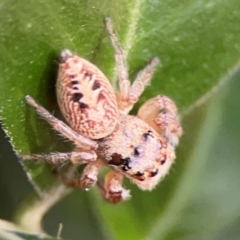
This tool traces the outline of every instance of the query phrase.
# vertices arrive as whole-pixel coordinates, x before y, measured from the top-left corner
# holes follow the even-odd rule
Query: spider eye
[[[145,179],[144,172],[142,171],[137,171],[134,176],[140,181],[144,181]]]
[[[135,175],[136,176],[143,176],[144,174],[144,172],[142,171],[137,171]]]
[[[140,156],[141,151],[139,150],[142,150],[138,147],[137,146],[134,150],[134,156],[136,157]]]
[[[131,169],[131,166],[129,165],[130,161],[130,158],[124,158],[126,159],[122,159],[122,166],[123,164],[122,169],[123,171],[127,171]]]
[[[162,166],[166,161],[166,154],[161,160],[160,162]]]
[[[152,132],[151,130],[148,130],[148,132],[143,134],[143,137],[145,141],[149,140],[150,137],[153,137]]]
[[[157,175],[158,173],[158,169],[155,169],[150,172],[150,177],[153,177]]]
[[[123,166],[122,169],[124,172],[128,171],[129,169],[128,170],[127,166]]]

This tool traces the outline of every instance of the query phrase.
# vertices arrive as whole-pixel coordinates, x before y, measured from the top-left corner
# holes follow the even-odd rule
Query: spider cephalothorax
[[[118,124],[113,133],[99,142],[99,146],[97,150],[98,155],[106,162],[106,164],[117,172],[126,176],[134,182],[141,188],[151,190],[156,184],[157,180],[165,174],[166,159],[170,162],[172,162],[174,157],[174,152],[171,145],[167,144],[166,140],[159,135],[155,130],[139,118],[128,115],[120,115]]]
[[[40,115],[56,130],[73,142],[76,147],[72,153],[51,153],[47,155],[39,155],[35,154],[22,156],[24,160],[35,159],[44,159],[51,163],[60,163],[69,161],[75,164],[87,163],[80,178],[69,179],[61,173],[60,177],[69,187],[89,188],[96,183],[100,189],[103,197],[111,202],[117,203],[130,197],[129,191],[122,187],[122,181],[124,176],[130,179],[143,190],[151,190],[167,173],[175,158],[175,148],[182,133],[182,129],[179,122],[175,103],[166,96],[158,96],[147,101],[139,110],[137,116],[132,116],[128,114],[150,80],[159,61],[156,57],[140,72],[131,86],[129,81],[126,62],[116,36],[113,32],[109,17],[106,21],[106,25],[114,48],[120,88],[120,92],[115,92],[104,74],[95,66],[86,60],[79,57],[68,50],[62,50],[57,83],[56,87],[58,103],[61,110],[70,127],[54,117],[46,110],[35,102],[30,96],[26,96],[26,101],[35,108]],[[107,166],[111,169],[106,175],[104,185],[98,179],[98,173],[103,166]]]

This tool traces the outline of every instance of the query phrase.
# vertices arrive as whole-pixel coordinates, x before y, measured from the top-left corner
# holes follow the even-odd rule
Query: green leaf
[[[44,240],[57,240],[57,238],[55,238],[48,236],[45,234],[41,234],[35,235],[37,234],[24,233],[22,230],[18,229],[18,227],[11,223],[3,220],[0,220],[0,239],[5,240]]]
[[[0,12],[0,30],[1,34],[0,43],[0,111],[5,130],[10,138],[15,150],[21,154],[59,151],[64,152],[71,148],[68,144],[64,143],[37,114],[24,103],[24,96],[29,94],[56,116],[61,119],[61,115],[57,106],[54,87],[58,65],[58,54],[61,49],[68,48],[93,62],[117,85],[115,76],[113,51],[103,23],[104,16],[110,16],[113,20],[114,28],[117,33],[126,52],[130,68],[130,74],[132,78],[152,57],[157,56],[161,57],[162,67],[158,69],[151,84],[141,98],[138,106],[147,99],[158,94],[165,94],[173,98],[177,103],[182,113],[195,106],[196,100],[213,92],[218,85],[230,79],[228,72],[239,70],[240,36],[240,4],[238,0],[223,1],[217,0],[213,1],[146,1],[142,0],[128,1],[108,1],[104,0],[94,1],[73,0],[63,1],[34,1],[26,0],[17,2],[12,0],[4,0],[1,5]],[[176,175],[172,177],[160,187],[158,191],[145,193],[133,188],[134,199],[144,199],[144,201],[138,201],[132,200],[117,207],[123,214],[119,217],[111,216],[112,206],[108,209],[105,205],[98,203],[106,214],[110,211],[108,219],[113,219],[110,223],[110,232],[116,233],[117,226],[122,226],[125,216],[129,215],[128,227],[119,236],[131,236],[136,239],[144,237],[148,231],[151,236],[155,236],[155,229],[150,230],[150,224],[156,220],[156,215],[147,213],[166,214],[167,209],[171,210],[172,202],[166,201],[177,193],[177,182],[186,183],[185,178],[191,179],[191,173],[185,177],[185,166],[176,166]],[[55,177],[45,164],[28,163],[24,166],[36,188],[46,192],[50,191],[55,183]],[[192,137],[191,141],[183,140],[178,153],[178,162],[185,156],[195,170],[204,166],[198,166],[198,158],[190,160],[193,153],[186,153],[181,155],[181,148],[193,148],[196,137]],[[200,151],[201,140],[197,141],[193,152]],[[167,222],[162,231],[167,235],[168,227]],[[145,207],[145,202],[151,206],[151,210]],[[163,191],[165,195],[159,195],[159,191]],[[56,201],[65,194],[61,193]],[[194,127],[191,131],[197,133]],[[60,189],[56,186],[56,192]],[[180,198],[183,202],[187,200]]]
[[[48,237],[48,236],[42,234],[42,235],[27,234],[22,232],[13,231],[2,229],[0,227],[0,239],[5,240],[57,240],[57,238]]]

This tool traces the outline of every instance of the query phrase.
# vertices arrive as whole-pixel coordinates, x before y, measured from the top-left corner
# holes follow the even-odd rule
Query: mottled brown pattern
[[[64,116],[73,129],[86,137],[93,139],[103,138],[111,133],[115,127],[117,122],[118,112],[116,97],[114,92],[109,82],[102,72],[89,62],[75,55],[74,55],[65,62],[60,65],[57,83],[57,97],[60,108]]]

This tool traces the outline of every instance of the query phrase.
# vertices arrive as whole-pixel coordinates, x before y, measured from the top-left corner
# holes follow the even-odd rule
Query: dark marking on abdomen
[[[85,109],[88,108],[88,105],[82,102],[79,102],[79,105],[81,109]]]
[[[75,102],[79,102],[79,101],[83,96],[83,94],[81,93],[74,93],[73,96],[73,101]]]
[[[71,81],[72,85],[75,85],[79,83],[77,80],[73,80]]]
[[[93,85],[92,88],[93,91],[101,87],[101,83],[100,85],[99,81],[96,80]]]

